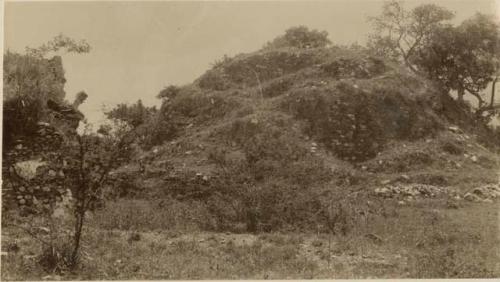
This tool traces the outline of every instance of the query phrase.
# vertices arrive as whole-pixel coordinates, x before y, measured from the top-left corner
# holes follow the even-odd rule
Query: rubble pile
[[[23,209],[38,206],[48,208],[56,201],[60,201],[69,193],[64,187],[64,174],[61,167],[51,167],[43,156],[57,149],[61,146],[63,139],[63,134],[50,124],[43,122],[39,122],[35,137],[34,135],[31,139],[18,139],[13,149],[5,152],[5,157],[3,161],[3,173],[4,179],[2,191],[3,202],[6,208],[13,206],[17,206]]]
[[[431,198],[440,195],[444,194],[448,194],[448,188],[431,185],[423,184],[413,183],[411,184],[395,184],[377,188],[373,191],[377,195],[385,198],[406,197],[422,197]]]
[[[496,199],[500,199],[500,184],[488,184],[486,185],[474,188],[473,190],[465,194],[463,198],[466,200],[474,202],[481,202],[479,201],[487,202],[491,202]]]

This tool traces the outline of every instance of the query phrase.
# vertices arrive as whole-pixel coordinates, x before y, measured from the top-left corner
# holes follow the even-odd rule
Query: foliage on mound
[[[48,115],[46,104],[49,98],[57,102],[62,102],[65,96],[64,88],[65,78],[61,58],[57,56],[51,59],[47,59],[7,52],[4,56],[4,93],[3,97],[4,109],[4,144],[9,145],[18,136],[32,134],[37,128],[37,122],[44,118]]]
[[[365,58],[340,58],[329,63],[326,63],[321,66],[322,71],[332,77],[337,78],[347,77],[364,78],[369,78],[383,73],[388,69],[382,60],[372,57],[367,57]]]
[[[238,106],[237,102],[231,98],[220,95],[204,95],[197,93],[190,93],[186,95],[179,95],[176,99],[172,100],[171,104],[165,107],[162,107],[162,110],[171,111],[172,114],[176,114],[186,118],[193,118],[198,122],[220,118],[227,114],[234,108]]]
[[[342,159],[355,162],[362,161],[372,158],[382,151],[388,140],[393,138],[400,139],[417,139],[433,133],[439,128],[439,123],[434,117],[425,113],[424,106],[411,99],[395,89],[387,88],[376,88],[368,92],[346,83],[340,83],[333,87],[328,86],[312,89],[299,89],[291,93],[290,97],[283,102],[282,108],[295,116],[308,122],[306,133],[321,142],[337,156]]]
[[[379,181],[372,172],[399,173],[436,164],[432,150],[408,151],[385,163],[384,154],[390,154],[394,143],[417,142],[435,135],[454,119],[460,119],[461,112],[454,106],[454,101],[442,98],[441,89],[424,78],[405,71],[395,63],[375,57],[361,48],[313,46],[294,46],[289,44],[269,47],[253,53],[223,58],[191,85],[165,88],[159,95],[163,102],[155,122],[162,121],[173,126],[175,133],[162,141],[177,139],[156,149],[169,154],[158,153],[158,158],[170,156],[177,167],[157,175],[153,197],[173,199],[206,212],[206,230],[250,232],[296,229],[306,230],[318,225],[328,229],[329,223],[346,230],[359,217],[356,210],[366,208],[366,203],[350,203],[345,206],[339,205],[339,198],[344,198],[348,190]],[[461,151],[449,144],[445,149],[458,156]],[[325,214],[326,205],[334,205],[333,214]],[[341,196],[334,200],[328,193],[337,193]],[[419,178],[429,178],[431,182],[439,180],[428,176]],[[168,132],[158,127],[155,132]],[[348,163],[359,163],[354,168]],[[362,191],[359,197],[368,197]]]
[[[203,89],[218,90],[224,90],[233,87],[250,87],[277,77],[296,72],[307,67],[320,63],[321,61],[320,55],[324,49],[311,49],[303,50],[292,48],[286,48],[268,51],[263,51],[249,55],[240,55],[231,59],[227,59],[202,75],[198,81],[198,85]]]

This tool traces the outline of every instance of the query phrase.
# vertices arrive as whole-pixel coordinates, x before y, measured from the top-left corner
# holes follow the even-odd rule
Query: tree
[[[50,52],[57,52],[64,48],[67,52],[86,53],[91,49],[88,43],[84,41],[76,42],[72,39],[63,35],[59,35],[47,43],[37,48],[27,48],[26,54],[19,54],[8,51],[4,54],[3,76],[4,86],[3,100],[4,120],[3,126],[4,140],[4,146],[9,147],[14,140],[24,137],[29,137],[37,127],[37,123],[42,120],[46,120],[50,118],[47,114],[47,102],[49,99],[59,103],[65,103],[64,85],[66,81],[61,56],[55,56],[51,58],[44,57]]]
[[[26,52],[29,56],[38,57],[43,57],[50,52],[56,52],[64,48],[67,52],[74,53],[86,53],[90,52],[91,47],[84,39],[78,42],[73,39],[66,36],[62,34],[59,34],[50,41],[36,48],[26,47]]]
[[[118,104],[116,107],[109,111],[105,112],[106,118],[124,121],[134,128],[136,128],[141,125],[153,117],[156,112],[156,107],[145,107],[140,99],[136,103],[131,105],[123,104]]]
[[[416,72],[417,70],[413,61],[415,54],[435,32],[454,16],[452,12],[442,7],[432,4],[424,4],[417,7],[410,11],[405,10],[401,2],[396,1],[384,2],[382,14],[377,17],[373,17],[369,19],[373,24],[375,31],[370,37],[369,46],[378,54],[403,60],[407,67]]]
[[[456,27],[448,26],[440,29],[426,42],[415,57],[414,63],[432,79],[440,82],[446,89],[457,91],[459,101],[463,102],[466,92],[475,97],[477,104],[476,114],[478,118],[488,111],[493,110],[493,103],[494,93],[492,93],[492,100],[488,103],[481,93],[495,78],[495,74],[498,73],[500,33],[498,25],[492,17],[477,13],[475,16],[465,21]]]
[[[172,99],[178,95],[180,91],[180,88],[174,85],[171,85],[167,87],[160,91],[156,97],[159,99],[165,100],[166,99]]]
[[[103,204],[106,194],[106,188],[110,181],[111,171],[124,163],[129,157],[132,150],[130,146],[135,137],[134,133],[124,126],[116,126],[104,135],[92,134],[88,129],[81,134],[53,134],[40,136],[38,142],[47,145],[39,152],[35,167],[35,173],[31,173],[22,162],[17,162],[17,158],[10,158],[10,162],[3,162],[8,168],[8,186],[13,188],[17,195],[18,203],[22,213],[35,216],[22,222],[13,225],[26,231],[44,245],[43,262],[46,268],[52,271],[62,270],[75,267],[78,263],[81,240],[87,212],[95,209]],[[68,221],[61,222],[57,220],[56,211],[65,202],[64,208],[72,215]],[[49,126],[44,126],[46,131],[58,132],[56,128]],[[35,232],[39,229],[47,230],[47,236],[41,235]],[[74,226],[71,231],[64,229],[70,225]],[[68,242],[65,237],[68,233],[72,239]],[[54,140],[51,135],[58,136]]]
[[[105,193],[104,189],[109,179],[110,172],[126,162],[132,151],[131,145],[135,137],[134,132],[122,126],[116,127],[106,135],[98,136],[87,131],[81,135],[75,135],[76,143],[70,139],[68,145],[62,153],[64,153],[63,160],[69,165],[64,170],[66,177],[65,179],[69,187],[71,187],[74,202],[73,211],[75,219],[74,232],[71,255],[69,261],[71,266],[76,265],[77,261],[83,227],[87,211],[95,209],[105,199]]]
[[[478,119],[488,119],[494,112],[493,99],[488,103],[480,93],[494,80],[494,75],[498,70],[500,38],[498,25],[493,18],[482,14],[478,14],[455,27],[447,22],[453,18],[453,13],[441,7],[431,4],[420,5],[410,11],[405,11],[400,2],[392,1],[384,4],[382,15],[370,19],[374,24],[376,33],[371,36],[369,45],[375,53],[400,60],[412,71],[437,82],[448,92],[457,90],[459,103],[464,101],[463,96],[467,93],[476,98],[477,104],[475,114]]]
[[[310,30],[305,26],[298,26],[296,27],[292,27],[286,30],[284,35],[280,36],[276,38],[272,41],[267,43],[264,49],[268,49],[286,47],[294,47],[303,49],[312,48],[316,48],[325,47],[332,43],[328,38],[328,34],[326,31]]]

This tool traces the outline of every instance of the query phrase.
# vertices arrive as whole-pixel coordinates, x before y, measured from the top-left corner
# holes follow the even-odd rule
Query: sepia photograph
[[[1,240],[0,281],[118,280],[458,279],[500,278],[500,82],[500,0],[419,0],[241,1],[5,1],[0,4],[3,10],[2,108]]]

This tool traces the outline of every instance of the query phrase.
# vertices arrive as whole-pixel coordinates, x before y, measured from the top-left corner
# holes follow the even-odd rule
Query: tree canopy
[[[370,19],[373,23],[375,32],[370,38],[369,47],[379,55],[400,60],[413,72],[422,74],[431,79],[438,82],[448,91],[457,91],[459,100],[463,102],[463,97],[467,92],[477,100],[477,117],[481,116],[484,112],[492,109],[492,105],[487,103],[481,93],[493,81],[498,69],[500,38],[499,27],[492,16],[477,14],[454,27],[449,21],[455,16],[452,12],[442,7],[432,4],[424,4],[416,7],[410,11],[405,10],[400,2],[392,1],[384,4],[382,14]]]
[[[272,41],[267,43],[264,48],[268,49],[286,47],[294,47],[303,49],[308,48],[312,48],[325,47],[332,43],[328,38],[328,32],[324,31],[312,30],[305,26],[298,26],[296,27],[292,27],[286,30],[284,35],[280,36],[276,38]]]

